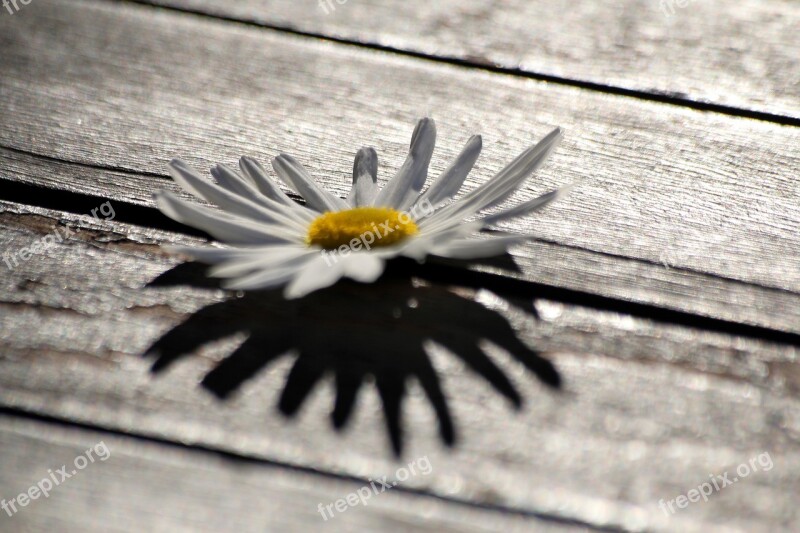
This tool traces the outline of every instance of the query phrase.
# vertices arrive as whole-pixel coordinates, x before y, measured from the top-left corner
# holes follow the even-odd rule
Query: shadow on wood
[[[507,351],[547,384],[555,388],[560,387],[560,376],[552,364],[520,341],[509,323],[499,314],[472,300],[438,284],[431,284],[412,274],[415,268],[395,261],[377,283],[367,285],[346,281],[296,300],[284,300],[280,290],[254,291],[203,308],[163,336],[151,346],[146,355],[156,357],[151,371],[158,373],[207,343],[242,333],[249,336],[240,346],[205,376],[202,385],[221,399],[225,399],[244,382],[281,356],[292,353],[297,356],[280,397],[278,408],[286,417],[295,415],[314,386],[328,373],[334,375],[336,394],[331,420],[337,430],[345,426],[352,413],[362,386],[368,379],[373,378],[381,400],[393,451],[399,456],[402,448],[401,404],[406,392],[406,381],[412,377],[418,380],[436,412],[441,439],[448,445],[455,444],[456,436],[453,421],[437,375],[424,346],[427,341],[436,343],[460,358],[473,370],[485,379],[517,409],[522,405],[522,397],[503,371],[484,353],[479,344],[484,339]],[[216,286],[216,281],[204,275],[205,265],[185,263],[166,272],[151,282],[151,286],[179,285]]]

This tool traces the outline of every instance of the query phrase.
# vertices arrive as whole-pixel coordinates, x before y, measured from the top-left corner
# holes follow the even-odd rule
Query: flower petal
[[[262,194],[269,198],[285,205],[303,210],[308,209],[294,201],[270,178],[264,168],[254,159],[246,156],[240,158],[239,164],[242,171],[247,178],[249,178]]]
[[[222,164],[219,164],[211,168],[211,173],[218,185],[231,192],[255,202],[263,206],[264,197],[259,193],[251,183],[232,169]]]
[[[177,254],[189,256],[196,260],[209,264],[214,264],[239,256],[239,250],[235,248],[220,248],[209,246],[177,246],[167,245],[163,248],[171,254]]]
[[[320,289],[331,286],[344,276],[357,281],[367,283],[375,281],[384,271],[385,261],[376,254],[361,251],[351,253],[345,256],[336,254],[327,254],[322,253],[301,267],[300,271],[284,291],[284,296],[288,299],[298,298]]]
[[[164,248],[171,253],[187,255],[199,261],[213,265],[232,260],[247,260],[255,257],[259,257],[274,251],[299,248],[306,249],[305,245],[298,245],[283,242],[270,245],[246,246],[230,247],[224,248],[209,246],[176,246],[168,245]]]
[[[385,261],[377,255],[366,252],[355,252],[344,258],[343,271],[345,276],[357,281],[364,283],[370,283],[376,280],[384,272]]]
[[[273,159],[273,168],[282,180],[295,189],[306,201],[309,206],[319,211],[337,211],[347,209],[348,205],[345,201],[320,187],[311,177],[298,161],[286,154],[282,154]]]
[[[326,257],[321,254],[307,262],[286,287],[283,294],[285,298],[290,299],[300,298],[316,290],[330,286],[337,282],[343,275],[344,268],[342,261],[335,261],[330,257]]]
[[[520,235],[503,235],[501,236],[494,236],[482,239],[468,239],[450,240],[434,247],[430,251],[431,255],[456,259],[472,259],[497,256],[503,254],[510,245],[534,238],[532,236]]]
[[[403,165],[397,174],[380,192],[372,205],[403,210],[412,205],[422,189],[427,177],[428,168],[435,144],[436,134],[435,122],[430,118],[426,118],[419,121],[412,136],[409,154]]]
[[[271,269],[264,269],[253,272],[244,276],[223,281],[221,285],[225,288],[235,290],[256,290],[273,288],[283,284],[298,276],[298,271],[302,272],[315,258],[306,255],[304,263],[299,265],[293,264],[279,268]]]
[[[536,198],[500,212],[486,216],[481,219],[485,224],[493,224],[505,219],[520,217],[543,208],[552,202],[565,195],[573,188],[572,184],[549,192]]]
[[[482,139],[480,135],[475,135],[470,138],[461,152],[453,162],[431,185],[419,199],[417,203],[427,200],[431,205],[436,206],[453,197],[458,192],[470,171],[473,167],[482,149]]]
[[[181,160],[175,159],[170,162],[170,173],[174,180],[186,190],[200,198],[216,205],[228,212],[257,221],[270,221],[295,227],[301,232],[306,227],[295,218],[287,217],[278,210],[266,208],[250,200],[214,184],[203,178],[193,169]]]
[[[557,146],[563,135],[563,130],[556,128],[541,141],[525,151],[489,181],[469,192],[453,203],[441,209],[422,223],[423,227],[439,227],[442,223],[447,226],[459,220],[473,215],[482,210],[503,201],[514,192],[521,182],[542,165],[548,156]]]
[[[265,196],[240,174],[224,165],[220,164],[212,168],[211,173],[220,185],[226,189],[266,208],[276,215],[272,217],[279,221],[283,221],[302,230],[306,228],[308,223],[315,218],[314,212],[304,208],[295,202],[291,202],[292,206],[274,200]]]
[[[274,247],[270,250],[247,257],[235,257],[219,264],[209,270],[209,275],[215,277],[233,277],[242,276],[250,272],[264,270],[273,270],[291,268],[295,269],[304,262],[309,256],[319,252],[304,246],[288,246],[280,248]]]
[[[348,199],[351,206],[355,207],[371,205],[378,192],[377,181],[377,171],[378,165],[377,152],[372,148],[366,147],[360,149],[356,155],[353,170],[353,184]]]
[[[402,249],[399,255],[420,261],[424,261],[425,257],[430,254],[433,249],[448,241],[456,239],[462,239],[477,231],[482,227],[483,223],[478,221],[467,222],[463,222],[445,230],[433,232],[424,232],[418,236],[408,241]]]
[[[250,220],[215,211],[209,208],[185,201],[166,191],[162,191],[155,194],[156,203],[163,213],[174,220],[204,231],[217,239],[225,241],[231,244],[249,244],[279,242],[297,242],[302,240],[302,236],[283,226],[265,223],[256,223]]]

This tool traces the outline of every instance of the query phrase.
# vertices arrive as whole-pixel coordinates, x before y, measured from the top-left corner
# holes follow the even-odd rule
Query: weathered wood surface
[[[484,132],[486,149],[467,186],[487,178],[553,124],[566,125],[569,134],[561,150],[518,197],[526,198],[567,182],[581,182],[573,196],[543,213],[509,226],[514,231],[529,232],[546,241],[517,249],[525,279],[738,321],[797,331],[796,296],[800,286],[800,216],[794,206],[798,196],[798,129],[515,79],[419,62],[168,13],[104,3],[49,4],[43,1],[18,20],[0,19],[7,45],[2,57],[4,113],[0,142],[8,147],[66,160],[159,175],[170,158],[179,154],[203,169],[218,161],[232,163],[243,152],[266,159],[281,151],[291,151],[327,186],[343,195],[348,187],[350,160],[356,148],[367,143],[379,147],[384,177],[400,165],[414,117],[434,109],[442,139],[432,167],[441,170],[471,132]],[[147,181],[119,185],[144,202],[159,179],[149,176]],[[59,184],[64,189],[93,189],[113,197],[119,189],[70,179]],[[453,93],[475,95],[470,102],[452,98]],[[751,284],[769,288],[769,296],[761,297]]]
[[[521,271],[517,272],[486,265],[475,265],[475,270],[582,292],[569,297],[590,304],[588,295],[595,294],[610,300],[596,302],[596,306],[633,313],[633,307],[625,302],[638,302],[658,307],[638,311],[648,316],[662,308],[733,321],[731,325],[720,324],[724,329],[745,332],[738,324],[753,324],[767,329],[756,336],[778,340],[782,332],[797,333],[800,326],[800,297],[796,294],[667,267],[663,264],[622,258],[539,240],[527,245],[523,254],[518,252],[515,259]],[[46,195],[53,207],[87,214],[107,198],[113,198],[120,217],[129,222],[167,227],[182,232],[190,230],[173,222],[153,210],[152,191],[162,188],[173,188],[166,176],[146,175],[133,172],[111,171],[52,160],[0,148],[0,176],[8,177],[17,183],[80,194],[82,206],[75,205],[77,196]],[[23,202],[30,195],[36,195],[39,189],[22,187],[10,197]],[[698,323],[701,319],[686,315],[683,323]],[[782,341],[798,344],[796,335]],[[553,297],[568,298],[556,289]],[[13,186],[9,183],[6,187],[7,195]]]
[[[0,497],[38,477],[32,473],[103,435],[124,460],[105,463],[42,506],[0,523],[0,529],[105,529],[138,517],[143,528],[213,527],[232,512],[243,530],[322,525],[315,507],[423,455],[431,459],[432,475],[412,478],[380,502],[336,518],[324,527],[403,530],[423,525],[436,530],[598,529],[708,531],[797,531],[800,482],[800,379],[797,335],[800,331],[800,268],[797,128],[435,63],[123,2],[36,0],[15,16],[0,18],[0,251],[16,253],[56,233],[71,236],[9,269],[0,265],[0,443],[4,450]],[[518,198],[580,180],[569,199],[507,229],[534,233],[539,239],[516,250],[517,274],[482,265],[475,273],[401,265],[375,287],[346,284],[299,302],[285,302],[271,293],[234,295],[209,285],[193,265],[179,266],[159,245],[198,242],[201,237],[168,221],[152,208],[151,192],[171,185],[163,165],[178,154],[202,168],[249,154],[265,160],[281,151],[293,152],[328,187],[344,195],[354,150],[369,143],[380,150],[382,180],[402,162],[414,118],[433,111],[441,136],[433,167],[440,171],[472,132],[483,133],[486,150],[467,186],[481,182],[554,124],[568,127],[568,141]],[[677,82],[692,100],[720,87],[719,103],[784,114],[797,94],[785,76],[766,76],[765,88],[732,82],[746,78],[728,58],[712,55],[719,41],[703,43],[721,81],[710,87],[696,65],[680,65]],[[220,14],[365,42],[404,34],[402,16],[377,33],[352,25],[363,13],[317,23],[298,6],[266,16],[256,2],[219,6]],[[769,2],[732,7],[720,17],[763,22],[779,11],[787,18],[747,53],[752,65],[784,65],[794,5]],[[667,519],[658,500],[670,500],[766,451],[775,469],[758,472]],[[446,34],[410,36],[390,45],[444,56],[471,54],[450,46]],[[499,10],[484,31],[485,57],[503,64],[506,50],[494,24],[522,25]],[[80,217],[109,199],[118,215],[111,222]],[[661,89],[658,60],[637,90]],[[690,36],[708,6],[691,5]],[[551,50],[567,78],[573,65],[556,47]],[[612,59],[601,48],[587,63],[595,69]],[[646,57],[647,42],[632,36],[628,42]],[[219,514],[198,508],[224,497]],[[633,35],[653,20],[634,16]],[[441,7],[431,4],[418,12],[425,21]],[[209,9],[205,3],[180,0],[182,8]],[[620,87],[632,65],[621,63]],[[428,277],[423,284],[409,284],[410,275]],[[442,53],[431,50],[431,39],[441,39]],[[755,30],[735,25],[740,39]],[[390,451],[404,442],[402,461]],[[544,385],[559,377],[562,391]],[[475,8],[463,3],[453,18]],[[705,20],[717,32],[727,23]]]
[[[4,497],[12,498],[49,476],[47,471],[73,465],[75,458],[92,448],[95,461],[53,488],[46,499],[40,496],[9,518],[4,511],[0,519],[4,532],[58,531],[105,532],[114,531],[208,531],[275,532],[321,530],[330,531],[362,531],[391,530],[440,532],[541,531],[580,531],[578,527],[562,524],[556,527],[534,518],[454,504],[393,488],[366,499],[367,507],[355,506],[324,520],[317,510],[319,503],[326,505],[362,488],[363,483],[270,464],[249,461],[101,432],[89,431],[0,415],[0,444],[5,455],[0,480]]]
[[[797,348],[657,323],[548,301],[536,302],[540,321],[523,311],[531,302],[504,295],[511,307],[486,292],[476,298],[510,323],[525,342],[553,361],[564,382],[564,392],[549,392],[517,361],[495,348],[488,351],[526,402],[518,413],[486,380],[501,383],[484,368],[472,373],[460,358],[434,348],[431,359],[447,398],[459,445],[451,450],[440,444],[435,413],[416,384],[402,405],[407,441],[404,460],[428,455],[436,476],[409,479],[406,486],[442,498],[570,520],[580,524],[639,530],[706,530],[726,527],[750,531],[759,524],[798,525],[795,497],[800,477]],[[219,290],[147,285],[176,263],[161,252],[155,243],[186,242],[187,237],[108,221],[86,223],[73,215],[5,203],[1,235],[4,250],[25,247],[63,224],[84,228],[70,242],[19,266],[2,282],[3,328],[15,334],[3,338],[0,403],[15,409],[223,451],[247,457],[365,479],[398,467],[387,451],[380,402],[371,385],[365,387],[346,432],[337,435],[325,422],[335,397],[331,382],[315,388],[300,412],[289,424],[275,409],[294,357],[284,357],[244,383],[228,401],[221,402],[198,384],[242,338],[241,334],[207,345],[169,367],[155,379],[147,372],[152,361],[140,357],[160,335],[224,297]],[[340,309],[321,308],[313,321],[316,334],[330,349],[345,341],[352,350],[379,350],[374,359],[398,377],[415,369],[409,354],[397,346],[390,326],[379,323],[354,324],[339,320]],[[709,473],[722,474],[763,451],[770,453],[776,467],[716,494],[711,504],[693,505],[668,520],[658,508],[659,499],[671,499],[703,482]],[[265,297],[241,309],[235,304],[210,316],[225,331],[259,331],[257,324],[282,323],[288,305]],[[200,322],[182,335],[185,346],[206,342],[208,323]],[[432,287],[433,294],[412,292],[407,296],[448,307],[439,287]],[[418,337],[434,326],[411,320],[400,324]],[[469,290],[448,309],[450,317],[472,300]],[[267,334],[255,350],[266,350],[275,343]],[[308,348],[298,335],[290,346]],[[338,336],[323,333],[332,321]],[[392,341],[383,346],[372,341],[382,337]],[[470,317],[463,309],[457,323]]]
[[[515,72],[607,90],[635,91],[648,95],[665,95],[682,102],[705,102],[733,108],[727,111],[748,110],[789,118],[800,119],[800,43],[796,36],[800,23],[800,6],[795,2],[768,0],[685,2],[682,8],[672,0],[626,0],[611,2],[557,0],[545,2],[518,0],[448,0],[432,2],[405,2],[400,6],[390,0],[350,0],[342,4],[332,0],[326,11],[317,0],[244,0],[223,3],[212,0],[139,0],[145,3],[176,7],[316,35],[464,62],[471,65],[498,67]]]

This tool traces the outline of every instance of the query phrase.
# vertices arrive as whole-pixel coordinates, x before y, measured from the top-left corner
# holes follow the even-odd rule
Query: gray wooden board
[[[229,486],[262,487],[291,496],[332,494],[395,470],[405,462],[427,455],[434,473],[412,477],[374,513],[351,513],[357,527],[384,519],[388,528],[410,528],[417,510],[446,527],[526,527],[579,525],[637,530],[796,530],[800,524],[795,502],[800,474],[797,348],[542,299],[532,302],[511,294],[423,285],[405,289],[384,281],[365,293],[404,298],[402,320],[385,323],[372,316],[386,305],[363,309],[359,320],[341,320],[364,304],[347,298],[348,308],[313,308],[245,295],[241,300],[214,288],[148,285],[177,264],[158,244],[199,242],[196,237],[113,221],[94,221],[63,212],[2,201],[0,249],[13,252],[74,227],[65,243],[56,243],[0,276],[0,406],[130,435],[118,438],[139,498],[100,505],[103,514],[85,527],[108,525],[111,513],[135,512],[159,497],[146,487],[192,469],[193,496],[168,498],[182,515],[227,485],[202,488],[221,476]],[[231,163],[244,152],[265,159],[281,151],[294,152],[327,187],[344,195],[353,152],[366,143],[380,149],[382,179],[401,163],[415,117],[432,112],[439,125],[440,145],[432,167],[441,171],[470,133],[483,132],[486,151],[468,185],[481,182],[556,123],[568,127],[568,141],[518,198],[526,198],[567,182],[581,181],[574,195],[536,217],[507,226],[539,238],[514,252],[525,280],[797,333],[800,252],[797,243],[797,129],[513,77],[480,72],[125,3],[36,1],[0,23],[0,174],[9,190],[38,193],[24,202],[63,207],[84,193],[123,209],[136,203],[147,227],[153,190],[173,186],[163,177],[166,160],[179,154],[204,169],[216,161]],[[341,434],[332,429],[327,419],[339,391],[328,373],[290,421],[274,408],[286,383],[297,383],[296,356],[279,358],[221,402],[198,384],[244,339],[243,326],[265,351],[274,348],[259,327],[287,324],[301,361],[319,344],[360,354],[377,372],[358,397],[354,416]],[[142,354],[163,334],[211,307],[235,311],[217,318],[230,336],[216,338],[154,377]],[[0,429],[0,439],[11,444],[26,465],[38,464],[54,445],[64,453],[90,433],[15,418]],[[561,393],[545,388],[524,366],[526,350],[480,344],[500,370],[478,360],[458,337],[492,336],[498,320],[554,364],[565,384]],[[457,446],[449,450],[440,441],[441,407],[425,398],[429,385],[404,345],[443,331],[458,353],[427,345],[456,426]],[[669,500],[768,451],[775,469],[763,469],[668,518],[659,508],[659,499]],[[402,405],[406,445],[401,460],[391,455],[378,393],[391,369],[408,374],[409,394]],[[118,477],[109,469],[101,480],[87,477],[85,489],[50,511],[28,511],[26,525],[56,527],[68,508],[119,494]],[[729,91],[737,75],[721,68],[722,103],[784,113],[787,99],[769,98],[776,108],[750,106],[750,87]],[[200,453],[167,446],[166,442],[230,454],[266,465],[240,470],[225,462],[191,468]],[[784,33],[772,31],[769,42],[752,48],[753,56],[786,63]],[[298,502],[272,524],[310,524],[315,510]],[[731,17],[759,17],[780,4],[767,2],[763,12],[746,2]],[[781,77],[769,77],[770,90],[797,101]],[[184,332],[183,343],[209,333],[196,325]],[[15,486],[25,479],[18,467],[3,467]],[[709,88],[690,85],[688,97],[703,100]],[[167,512],[165,524],[180,528],[185,518]],[[518,412],[509,401],[514,389],[526,402]],[[343,285],[344,296],[362,297],[364,289]],[[289,324],[285,316],[300,312],[305,322]],[[341,517],[329,525],[351,530]],[[267,515],[262,508],[242,521]]]
[[[397,531],[489,532],[494,531],[578,531],[586,529],[566,524],[553,525],[524,516],[478,509],[394,489],[375,494],[370,485],[275,465],[236,461],[214,454],[105,433],[58,426],[16,417],[0,416],[0,443],[5,458],[0,476],[3,497],[7,501],[49,477],[48,469],[54,473],[59,484],[51,482],[47,497],[41,496],[22,507],[15,502],[16,514],[0,513],[0,526],[4,532],[65,531],[95,532],[124,531],[170,532],[181,531],[230,531],[253,532],[392,530]],[[327,505],[356,492],[365,486],[374,493],[369,498],[363,490],[365,504],[359,503],[325,518],[318,511],[319,504]],[[95,458],[80,471],[73,467],[78,456],[90,457]],[[67,480],[55,471],[67,465]]]
[[[70,214],[5,203],[0,238],[3,250],[21,249],[64,226],[73,227],[73,237],[21,263],[2,277],[0,402],[3,406],[136,434],[215,449],[248,457],[363,479],[394,471],[405,462],[427,455],[434,471],[430,476],[409,478],[405,486],[442,498],[571,520],[588,526],[644,530],[790,530],[799,526],[795,500],[800,476],[797,348],[702,331],[547,301],[537,301],[538,321],[522,310],[531,304],[506,295],[460,290],[464,303],[475,300],[509,321],[521,339],[554,362],[564,381],[563,392],[548,391],[508,352],[489,346],[485,349],[527,401],[518,412],[479,375],[469,370],[461,359],[430,345],[431,359],[447,396],[459,438],[456,448],[445,448],[438,439],[435,414],[414,381],[402,409],[408,443],[400,461],[389,452],[379,400],[371,385],[362,392],[351,423],[342,434],[333,431],[326,420],[334,398],[329,380],[314,389],[299,415],[287,422],[274,408],[294,357],[282,358],[243,385],[232,398],[222,403],[197,384],[242,339],[240,335],[210,343],[154,378],[141,354],[160,336],[196,312],[226,297],[221,291],[196,287],[154,287],[147,284],[176,264],[155,243],[189,243],[196,239],[111,221],[93,221]],[[715,494],[709,503],[698,502],[668,518],[659,510],[659,499],[670,500],[766,451],[775,465]],[[410,355],[371,340],[393,335],[368,321],[363,324],[341,324],[341,335],[357,349],[360,335],[370,337],[369,346],[388,361]],[[223,320],[275,321],[288,305],[277,304],[249,317],[233,315]],[[308,332],[319,336],[340,311],[322,309]],[[420,324],[401,321],[397,327],[418,337]]]
[[[345,40],[484,65],[498,66],[533,74],[657,94],[800,118],[800,89],[798,85],[800,46],[796,33],[800,27],[800,7],[796,2],[760,0],[709,2],[676,2],[672,0],[626,0],[600,3],[592,0],[535,2],[523,0],[446,0],[437,2],[376,0],[331,1],[325,10],[317,0],[242,0],[235,2],[219,2],[212,0],[143,0],[147,3],[165,5]]]
[[[100,186],[90,180],[36,180],[67,190],[94,190],[97,194],[146,201],[170,157],[182,156],[202,169],[217,161],[233,163],[241,153],[267,159],[280,151],[291,151],[327,186],[339,194],[346,193],[351,156],[358,146],[371,143],[380,149],[382,179],[402,162],[414,118],[431,111],[438,121],[442,139],[432,168],[442,170],[471,132],[484,132],[486,150],[467,186],[483,181],[554,124],[567,126],[567,140],[551,161],[517,196],[517,201],[569,182],[579,182],[575,193],[541,214],[508,224],[506,229],[530,233],[543,241],[516,249],[526,279],[734,320],[797,331],[796,296],[800,283],[800,253],[797,209],[798,129],[424,62],[143,7],[91,2],[52,3],[44,1],[27,6],[24,17],[0,19],[3,37],[0,142],[7,147],[67,160],[134,172],[108,173]],[[766,298],[748,284],[774,289]],[[33,172],[18,170],[21,180]]]
[[[608,297],[641,302],[672,309],[790,332],[800,332],[800,298],[796,294],[701,274],[636,260],[607,255],[538,240],[517,253],[515,259],[521,269],[520,273],[491,267],[487,265],[475,266],[476,270],[597,294]],[[119,211],[130,205],[152,207],[151,191],[171,187],[168,177],[143,175],[136,173],[105,170],[45,159],[0,148],[0,177],[20,183],[86,195],[85,202],[90,203],[87,213],[110,197]],[[74,211],[68,200],[63,200],[64,206]],[[191,196],[175,189],[187,199]]]

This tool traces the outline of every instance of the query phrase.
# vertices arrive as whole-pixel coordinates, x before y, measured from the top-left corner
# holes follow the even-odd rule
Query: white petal
[[[380,192],[374,201],[374,205],[403,210],[412,205],[417,198],[424,185],[427,175],[429,165],[435,144],[436,134],[436,128],[433,119],[425,118],[418,123],[412,136],[409,154],[403,165],[397,174]]]
[[[353,170],[353,184],[348,199],[350,205],[354,207],[371,205],[378,191],[377,182],[377,175],[378,161],[376,151],[372,148],[367,147],[360,149],[356,155]]]
[[[236,278],[223,281],[221,285],[225,288],[235,290],[255,290],[272,288],[283,284],[298,276],[298,272],[303,272],[307,265],[314,261],[314,258],[306,255],[304,263],[298,265],[294,264],[285,267],[259,270],[255,272]]]
[[[385,261],[377,255],[370,252],[355,252],[343,258],[343,272],[345,276],[357,281],[365,283],[370,283],[376,280],[384,271]]]
[[[247,181],[244,177],[228,167],[221,164],[211,168],[211,174],[220,186],[233,193],[258,203],[263,206],[264,197],[255,188],[251,182]]]
[[[422,261],[430,254],[432,250],[449,241],[461,239],[479,230],[482,226],[482,222],[463,222],[460,224],[443,231],[431,232],[424,232],[408,241],[403,248],[400,255]]]
[[[222,187],[269,210],[274,219],[294,226],[301,230],[305,230],[309,222],[317,216],[311,211],[294,202],[290,206],[262,195],[254,186],[241,175],[224,165],[219,164],[210,171],[213,176]]]
[[[330,286],[337,282],[343,276],[343,263],[340,261],[334,261],[332,257],[326,257],[321,254],[307,262],[299,271],[292,281],[288,284],[284,290],[284,297],[288,299],[293,299],[302,297],[316,290]]]
[[[283,249],[294,245],[287,243],[272,245],[244,247],[226,248],[222,248],[207,246],[166,246],[164,248],[171,253],[187,255],[192,257],[197,260],[209,264],[217,264],[228,260],[239,259],[245,260],[256,256],[260,256],[266,252],[273,250]]]
[[[511,208],[482,218],[483,222],[488,225],[503,220],[511,218],[520,217],[543,208],[552,202],[566,195],[573,187],[572,184],[550,192],[549,192],[534,199]]]
[[[297,161],[289,155],[282,154],[273,159],[273,168],[282,180],[295,189],[306,201],[309,206],[319,211],[336,211],[348,209],[348,203],[320,187]]]
[[[247,257],[234,257],[216,266],[209,270],[209,275],[215,277],[232,277],[241,276],[250,272],[257,271],[296,268],[310,255],[319,252],[304,246],[277,248]]]
[[[458,192],[470,171],[473,167],[482,149],[482,140],[481,136],[477,135],[470,138],[461,152],[453,162],[422,195],[419,199],[417,204],[426,200],[434,206],[437,206],[453,197]]]
[[[294,201],[270,178],[264,168],[255,159],[248,157],[241,157],[239,162],[240,168],[246,177],[248,177],[261,193],[267,197],[280,203],[299,210],[301,212],[310,210]]]
[[[430,254],[455,259],[472,259],[497,256],[503,254],[510,245],[533,238],[532,236],[516,235],[505,235],[501,236],[495,236],[483,239],[470,239],[452,240],[433,247],[430,251]]]
[[[481,198],[479,210],[495,205],[501,202],[511,195],[525,179],[542,166],[551,153],[555,150],[563,137],[563,129],[555,128],[541,141],[521,154],[515,161],[510,164],[481,189],[480,187],[472,192],[476,197]]]
[[[166,191],[162,191],[155,194],[156,203],[163,213],[174,220],[204,231],[217,239],[233,244],[251,244],[277,242],[299,242],[303,236],[283,226],[265,223],[259,223],[215,211],[206,207],[185,201]]]
[[[182,161],[175,159],[169,165],[170,173],[174,180],[186,190],[205,200],[218,206],[227,212],[258,221],[269,221],[292,226],[301,231],[305,228],[296,219],[288,217],[276,210],[270,210],[248,199],[233,193],[201,177],[197,172]]]
[[[479,187],[471,191],[455,202],[443,208],[426,220],[425,224],[434,226],[443,221],[453,221],[471,216],[484,209],[501,202],[514,192],[521,182],[542,165],[551,152],[556,148],[562,137],[564,131],[557,127],[539,143],[525,151],[493,178]]]

